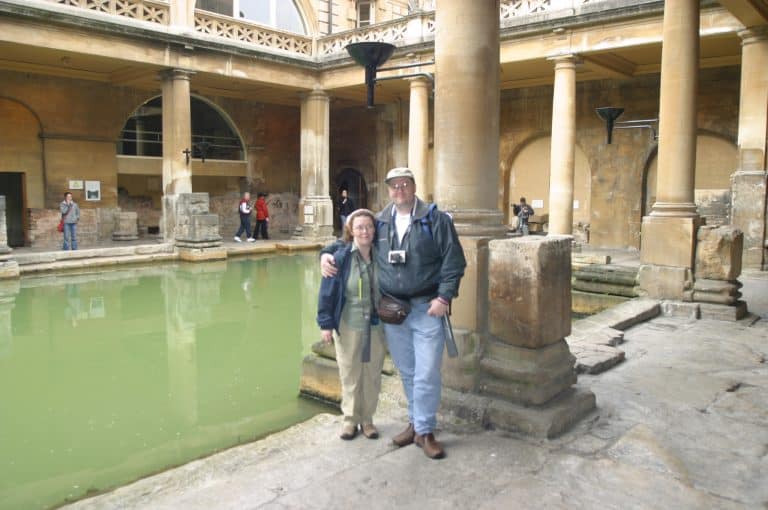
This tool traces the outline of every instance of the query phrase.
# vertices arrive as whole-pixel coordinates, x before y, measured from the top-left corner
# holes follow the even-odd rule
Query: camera
[[[393,265],[405,264],[406,260],[406,254],[405,250],[391,250],[388,254],[388,262]]]

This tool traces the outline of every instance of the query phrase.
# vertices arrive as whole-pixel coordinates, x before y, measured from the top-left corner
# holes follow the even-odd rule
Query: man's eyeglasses
[[[390,189],[391,188],[395,190],[406,190],[410,187],[408,182],[402,182],[404,183],[390,185]]]
[[[374,226],[370,225],[363,225],[361,226],[359,225],[352,228],[356,232],[365,232],[374,231]]]

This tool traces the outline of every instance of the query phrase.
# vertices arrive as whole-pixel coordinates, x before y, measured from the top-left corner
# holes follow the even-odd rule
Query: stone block
[[[743,235],[740,230],[732,226],[721,226],[717,227],[703,226],[698,229],[698,241],[696,251],[695,275],[697,279],[701,278],[715,280],[736,280],[741,272],[741,265],[743,245]]]
[[[198,192],[196,193],[185,193],[179,194],[176,203],[177,216],[188,216],[202,214],[207,214],[210,210],[208,193],[202,192]]]
[[[314,354],[310,354],[305,357],[302,363],[302,369],[300,383],[300,393],[329,402],[338,403],[341,401],[341,384],[338,371],[338,367],[335,361],[320,357]]]
[[[661,305],[661,311],[663,316],[681,317],[691,319],[698,319],[700,316],[700,307],[699,303],[684,302],[678,301],[662,301]]]
[[[656,299],[670,299],[683,300],[688,292],[693,288],[693,276],[690,268],[648,264],[644,264],[639,267],[638,279],[642,290],[648,297]]]
[[[736,321],[746,317],[748,312],[747,307],[747,303],[743,301],[738,301],[731,305],[727,305],[707,303],[699,303],[700,315],[700,319],[708,319],[728,321]]]
[[[606,345],[600,345],[596,343],[586,343],[572,346],[572,351],[575,356],[575,372],[580,373],[597,374],[603,372],[624,361],[625,359],[625,353],[619,349]]]
[[[20,274],[20,270],[19,266],[17,262],[13,260],[0,261],[0,280],[7,279],[12,279],[19,278]]]
[[[455,358],[449,358],[446,351],[443,356],[442,382],[445,387],[452,388],[461,391],[472,391],[477,389],[479,377],[479,364],[480,338],[478,334],[474,332],[462,329],[454,329],[454,335],[456,342],[459,356]]]
[[[766,248],[765,244],[766,222],[766,193],[767,181],[764,169],[764,154],[760,151],[754,151],[760,155],[753,159],[760,163],[749,165],[755,170],[747,171],[737,171],[731,176],[732,204],[732,213],[731,224],[743,232],[743,258],[742,262],[744,267],[761,270],[765,260]],[[742,156],[750,152],[742,150]]]
[[[589,389],[573,388],[543,406],[527,406],[467,393],[461,393],[448,389],[444,389],[441,408],[443,413],[448,413],[461,419],[490,428],[499,428],[539,438],[551,439],[565,432],[578,421],[593,411],[596,406],[595,396]]]
[[[461,283],[459,297],[452,303],[452,324],[456,327],[476,331],[484,331],[486,327],[488,287],[488,246],[489,238],[479,237],[461,237],[460,239],[467,264]]]
[[[117,212],[115,215],[115,228],[112,234],[113,240],[119,241],[134,240],[138,239],[138,221],[136,212]]]
[[[693,269],[697,231],[700,223],[699,218],[679,217],[644,216],[642,222],[641,265],[662,265]]]
[[[180,247],[178,250],[180,259],[184,261],[193,262],[198,262],[218,260],[223,260],[227,258],[227,252],[225,248],[219,247],[196,248]]]
[[[489,331],[501,341],[520,347],[535,348],[557,343],[570,334],[571,292],[571,268],[570,264],[571,236],[526,236],[518,238],[490,241],[489,249]]]
[[[543,404],[576,383],[576,375],[573,369],[575,360],[564,340],[541,349],[527,349],[488,339],[484,345],[484,352],[480,364],[483,373],[480,384],[480,392],[523,404]]]

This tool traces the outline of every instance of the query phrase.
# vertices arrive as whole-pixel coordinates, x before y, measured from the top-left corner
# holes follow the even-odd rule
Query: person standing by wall
[[[64,194],[64,199],[60,204],[60,211],[62,216],[63,228],[63,250],[77,250],[76,226],[80,218],[80,211],[79,207],[73,200],[71,191]]]
[[[252,238],[251,232],[250,219],[252,211],[252,207],[250,201],[251,196],[249,192],[245,192],[242,199],[239,201],[238,209],[240,220],[240,225],[238,230],[234,237],[235,242],[242,242],[240,235],[246,233],[248,242],[252,242],[256,239]]]
[[[344,417],[340,438],[346,440],[354,439],[359,428],[368,439],[377,439],[380,435],[373,423],[373,416],[377,406],[381,384],[381,372],[385,355],[384,332],[376,312],[378,294],[377,270],[373,245],[375,238],[375,215],[367,209],[358,209],[350,214],[344,227],[343,236],[344,243],[334,254],[335,266],[340,269],[336,276],[323,278],[319,295],[317,321],[321,329],[322,340],[329,345],[333,340],[333,330],[337,330],[336,355],[342,389],[342,400],[341,407]]]
[[[341,229],[343,233],[346,222],[347,216],[355,210],[353,202],[348,196],[348,191],[345,189],[341,189],[340,194],[338,205],[339,212],[341,224]]]
[[[266,201],[267,193],[263,192],[259,192],[257,196],[256,206],[255,204],[256,212],[256,229],[253,235],[257,240],[260,234],[263,240],[269,239],[268,233],[269,213]]]
[[[436,416],[441,397],[441,368],[445,343],[444,316],[448,313],[451,300],[458,295],[459,284],[466,266],[464,254],[451,218],[445,213],[417,198],[414,174],[407,168],[394,168],[388,172],[385,181],[388,186],[391,202],[377,215],[376,258],[379,285],[382,296],[390,296],[409,305],[410,310],[401,324],[388,323],[384,325],[386,338],[392,358],[399,372],[408,404],[409,425],[393,438],[393,443],[401,447],[414,443],[421,448],[426,456],[433,459],[443,458],[445,454],[443,447],[434,437],[437,421]],[[336,248],[328,247],[321,250],[321,272],[325,277],[335,274],[334,258],[330,255]]]
[[[518,228],[522,233],[522,235],[529,235],[529,220],[534,214],[534,210],[531,206],[527,204],[525,196],[520,198],[520,203],[517,215],[519,219],[519,224]]]

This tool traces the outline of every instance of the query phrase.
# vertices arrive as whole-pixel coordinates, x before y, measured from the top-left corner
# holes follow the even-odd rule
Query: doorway
[[[334,227],[341,229],[338,206],[339,198],[342,190],[347,190],[348,196],[356,209],[361,208],[368,208],[367,186],[361,173],[357,170],[353,168],[343,168],[336,177],[335,182],[334,211]]]
[[[0,173],[0,189],[6,198],[6,220],[7,228],[8,246],[13,247],[21,247],[25,245],[24,230],[24,174],[19,172]]]

